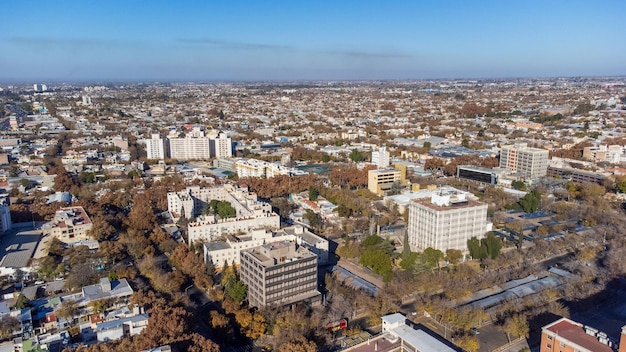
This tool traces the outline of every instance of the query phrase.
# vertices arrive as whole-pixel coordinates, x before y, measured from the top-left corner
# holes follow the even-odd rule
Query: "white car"
[[[33,284],[37,285],[41,285],[45,283],[46,282],[42,280],[38,280]]]

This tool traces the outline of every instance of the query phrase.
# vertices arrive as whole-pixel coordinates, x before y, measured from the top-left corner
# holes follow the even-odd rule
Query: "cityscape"
[[[625,5],[614,1],[557,3],[524,2],[379,3],[369,2],[268,3],[157,2],[153,5],[69,2],[67,10],[47,2],[5,4],[10,15],[0,28],[0,69],[0,352],[216,351],[235,352],[399,352],[626,352],[626,50],[618,46],[626,28],[620,16]],[[18,21],[33,5],[55,23]]]

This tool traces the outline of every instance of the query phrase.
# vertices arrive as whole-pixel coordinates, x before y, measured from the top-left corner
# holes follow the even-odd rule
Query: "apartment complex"
[[[472,199],[468,199],[464,193],[447,190],[442,190],[428,198],[415,200],[410,203],[409,208],[408,233],[410,246],[413,251],[421,251],[430,247],[444,252],[448,249],[457,249],[467,253],[467,240],[473,237],[482,238],[490,228],[490,223],[487,222],[487,205]]]
[[[10,210],[10,198],[7,193],[0,196],[0,233],[3,233],[9,230],[12,226]]]
[[[248,187],[241,187],[229,184],[205,188],[197,186],[191,186],[180,192],[169,192],[167,196],[168,200],[168,210],[175,221],[184,215],[188,219],[196,218],[188,224],[188,233],[189,241],[211,241],[222,235],[231,234],[241,231],[245,232],[255,229],[278,229],[280,225],[280,217],[272,211],[270,204],[259,201],[257,195],[248,191]],[[216,200],[230,203],[236,212],[236,217],[222,219],[216,214],[202,214],[204,210],[212,200]]]
[[[626,351],[626,326],[622,327],[621,335],[619,342],[606,334],[594,328],[576,322],[566,318],[562,318],[552,323],[547,325],[542,328],[540,352],[575,352],[582,351],[605,352],[613,352],[617,351],[622,352]]]
[[[165,145],[165,139],[161,138],[159,134],[151,134],[151,138],[142,140],[146,144],[146,148],[147,159],[153,159],[164,160],[167,156],[166,152],[168,151]]]
[[[376,165],[378,169],[385,169],[389,167],[390,161],[390,153],[387,151],[385,146],[384,146],[380,148],[379,149],[372,152],[371,160],[372,164]]]
[[[93,224],[83,208],[83,207],[78,206],[76,207],[70,207],[62,208],[56,211],[53,220],[42,227],[44,233],[56,238],[65,243],[70,243],[75,242],[89,238],[87,232],[92,228]]]
[[[209,141],[210,153],[211,157],[220,158],[229,158],[233,156],[232,149],[232,141],[230,137],[225,132],[221,131],[215,131],[209,134]]]
[[[234,167],[238,177],[260,177],[271,178],[280,175],[288,175],[293,176],[306,174],[306,172],[293,168],[289,168],[285,166],[256,159],[238,159],[235,163]]]
[[[549,152],[545,149],[533,148],[528,147],[526,143],[517,143],[513,145],[503,146],[502,145],[500,157],[500,167],[509,169],[528,178],[535,179],[546,176],[547,172]]]
[[[395,182],[401,182],[401,174],[400,170],[392,169],[386,169],[382,170],[368,170],[368,188],[371,192],[376,194],[381,195],[390,190]]]
[[[241,261],[240,251],[259,246],[269,242],[286,241],[295,242],[297,245],[305,247],[318,256],[318,264],[327,264],[329,257],[329,244],[327,240],[312,233],[302,226],[296,226],[288,227],[275,231],[271,231],[263,229],[252,230],[245,234],[239,235],[227,235],[224,240],[213,241],[204,244],[204,258],[207,263],[211,261],[216,269],[221,268],[224,263],[239,265]]]
[[[266,244],[242,251],[240,271],[241,279],[248,287],[248,299],[250,306],[262,307],[275,306],[280,307],[306,301],[317,303],[321,301],[321,294],[317,289],[318,282],[317,273],[317,256],[303,246],[299,246],[294,242],[280,241]]]
[[[189,133],[182,137],[175,134],[168,136],[169,156],[174,159],[181,160],[206,160],[212,158],[225,158],[232,157],[232,140],[224,131],[210,131],[207,136],[204,131],[195,126]]]

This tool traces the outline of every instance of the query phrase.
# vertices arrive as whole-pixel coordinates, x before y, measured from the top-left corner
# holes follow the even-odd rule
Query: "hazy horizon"
[[[626,26],[620,15],[626,10],[626,3],[618,1],[521,2],[479,1],[419,2],[415,3],[362,1],[296,3],[276,1],[260,2],[175,2],[157,1],[148,3],[67,1],[62,4],[42,1],[4,3],[6,17],[0,24],[0,71],[0,82],[52,81],[65,82],[102,81],[106,82],[263,81],[333,81],[534,78],[623,76],[626,72],[626,49],[621,44]]]

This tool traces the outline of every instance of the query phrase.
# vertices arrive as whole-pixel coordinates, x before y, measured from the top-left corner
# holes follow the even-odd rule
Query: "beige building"
[[[93,224],[83,208],[83,207],[78,206],[76,207],[68,207],[57,210],[53,220],[42,227],[44,233],[56,238],[65,243],[71,243],[90,238],[86,233],[92,228]]]
[[[422,251],[429,247],[444,252],[448,249],[456,249],[467,253],[467,240],[472,237],[481,238],[491,229],[491,224],[487,220],[487,204],[467,198],[465,194],[460,192],[442,190],[429,198],[413,200],[409,206],[408,237],[410,246],[413,251]]]
[[[395,182],[401,183],[401,171],[394,169],[387,169],[383,170],[368,170],[368,188],[371,192],[376,194],[381,195],[390,190]]]
[[[549,154],[548,150],[528,147],[526,143],[517,143],[513,145],[502,146],[501,150],[499,167],[506,168],[522,175],[527,178],[536,179],[547,175],[547,171]]]

